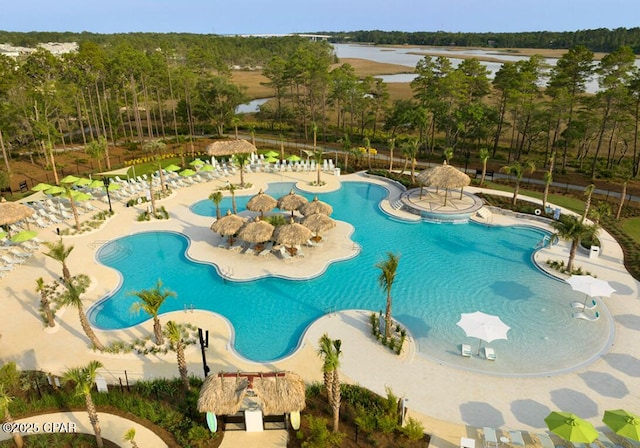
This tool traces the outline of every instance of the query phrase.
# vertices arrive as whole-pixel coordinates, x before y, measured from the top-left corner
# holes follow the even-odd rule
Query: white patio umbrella
[[[463,329],[468,337],[474,337],[489,343],[495,340],[507,339],[507,333],[510,327],[503,322],[498,316],[488,314],[478,311],[471,313],[462,313],[461,318],[456,324]],[[480,352],[481,343],[480,341],[478,352]]]
[[[571,286],[574,291],[582,292],[591,297],[609,297],[612,293],[616,291],[608,282],[591,276],[592,275],[573,275],[565,281]]]

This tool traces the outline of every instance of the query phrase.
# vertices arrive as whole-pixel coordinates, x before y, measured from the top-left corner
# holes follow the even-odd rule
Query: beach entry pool
[[[412,333],[417,343],[419,354],[439,362],[490,373],[526,375],[564,371],[589,361],[606,348],[612,332],[610,320],[602,305],[599,312],[606,316],[594,322],[571,318],[570,302],[584,299],[584,295],[572,291],[569,285],[543,274],[532,262],[532,254],[545,233],[530,226],[496,227],[471,223],[458,225],[402,222],[383,213],[377,205],[388,193],[383,187],[363,182],[343,182],[341,190],[317,196],[334,207],[333,218],[351,223],[356,228],[352,237],[363,249],[356,258],[331,264],[321,276],[305,280],[267,278],[244,282],[225,281],[217,273],[215,266],[190,260],[185,256],[189,243],[185,236],[174,232],[145,232],[116,239],[104,245],[97,253],[98,261],[121,272],[123,282],[117,291],[90,309],[91,322],[101,329],[120,329],[135,325],[147,319],[145,314],[132,314],[129,310],[135,299],[128,292],[151,287],[159,277],[166,287],[176,292],[179,297],[166,299],[161,312],[178,311],[193,307],[218,313],[228,319],[235,331],[234,348],[242,357],[257,361],[271,361],[287,356],[295,350],[305,330],[313,321],[330,312],[347,309],[384,310],[386,297],[377,283],[379,271],[375,266],[390,251],[401,256],[393,290],[393,316]],[[494,362],[475,356],[470,359],[460,356],[460,343],[470,344],[475,355],[480,341],[467,337],[457,324],[461,314],[476,311],[497,315],[510,327],[508,339],[491,342],[498,359]],[[193,205],[192,212],[215,217],[215,209],[208,199]],[[290,191],[293,184],[277,183],[270,186],[266,193],[278,197]],[[242,210],[249,197],[237,197],[238,210]],[[230,202],[222,202],[222,211],[230,207]],[[311,200],[313,195],[302,193]]]

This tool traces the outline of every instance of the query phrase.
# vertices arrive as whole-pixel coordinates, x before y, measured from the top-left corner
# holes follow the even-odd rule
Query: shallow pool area
[[[377,206],[387,193],[383,187],[363,182],[343,182],[341,190],[317,196],[334,207],[333,219],[349,222],[356,228],[351,238],[363,248],[356,258],[331,264],[321,276],[304,280],[265,278],[248,282],[224,281],[213,264],[196,262],[185,256],[190,240],[176,232],[144,232],[119,238],[104,245],[97,253],[98,262],[118,270],[122,276],[122,284],[117,291],[90,309],[90,320],[101,329],[125,328],[146,320],[148,316],[132,314],[129,310],[135,299],[128,292],[152,286],[158,278],[179,297],[165,301],[162,312],[192,308],[209,310],[224,316],[235,330],[234,349],[243,357],[258,361],[271,361],[292,354],[305,330],[312,322],[328,312],[346,309],[383,310],[386,298],[377,282],[379,271],[375,266],[390,251],[400,255],[397,279],[393,287],[393,316],[409,330],[416,340],[419,354],[439,362],[490,373],[523,375],[556,372],[572,368],[596,356],[607,346],[613,328],[608,317],[592,323],[572,318],[570,302],[585,299],[566,284],[543,273],[532,263],[532,254],[545,233],[530,226],[496,227],[473,223],[459,224],[407,223],[387,216]],[[456,324],[461,313],[478,311],[497,315],[511,327],[507,340],[491,342],[498,358],[494,363],[478,357],[466,358],[460,357],[460,343],[470,344],[475,355],[479,341],[467,337]],[[216,216],[212,201],[204,200],[193,205],[191,210],[199,215]],[[275,183],[266,192],[277,197],[290,191],[294,184]],[[237,205],[241,212],[249,198],[238,196]],[[231,205],[226,199],[222,204],[223,213]],[[601,304],[601,314],[608,315]]]

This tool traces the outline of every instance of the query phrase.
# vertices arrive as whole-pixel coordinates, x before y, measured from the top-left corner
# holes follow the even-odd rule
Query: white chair
[[[571,303],[572,308],[574,308],[582,310],[592,310],[596,308],[597,306],[597,301],[593,298],[590,304],[588,302],[585,306],[585,304],[586,303],[577,301]]]
[[[612,442],[604,433],[599,431],[599,433],[598,431],[599,436],[597,440],[606,448],[623,448],[622,445]]]
[[[497,438],[495,429],[488,427],[484,427],[483,430],[485,445],[485,447],[488,447],[493,446],[497,448],[498,446],[498,440]]]
[[[511,443],[512,445],[525,446],[525,442],[524,442],[522,434],[520,431],[512,430],[508,432],[510,437]]]
[[[461,356],[466,357],[471,357],[471,349],[470,345],[466,344],[461,344]]]
[[[543,448],[555,448],[555,445],[547,433],[537,433],[536,435],[542,447]]]
[[[2,255],[0,258],[6,263],[9,265],[13,265],[20,264],[24,263],[25,260],[20,258],[16,258],[10,257],[6,255]]]
[[[496,360],[496,355],[494,349],[489,347],[484,347],[485,357],[487,360],[494,361]]]
[[[573,318],[581,319],[589,321],[595,321],[599,319],[600,318],[600,314],[596,311],[594,315],[590,316],[582,312],[571,313]]]

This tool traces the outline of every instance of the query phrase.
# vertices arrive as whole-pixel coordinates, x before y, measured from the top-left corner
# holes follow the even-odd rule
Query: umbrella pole
[[[479,345],[477,355],[479,358],[481,349],[481,344],[482,340],[479,339]]]

